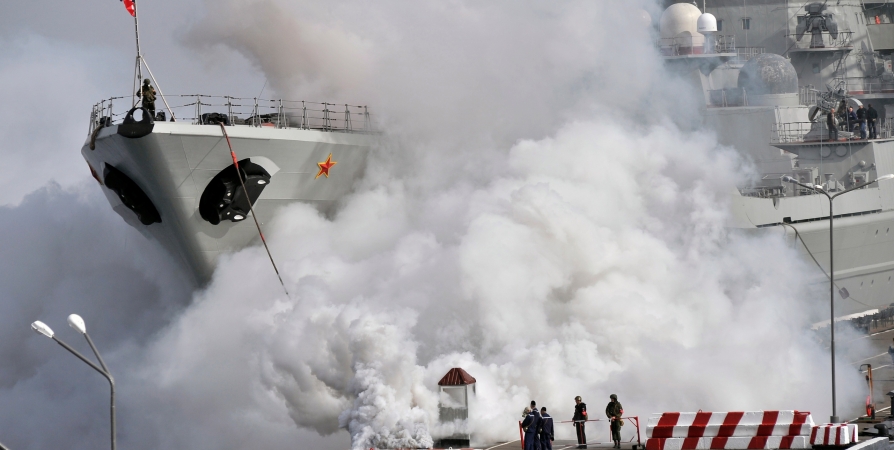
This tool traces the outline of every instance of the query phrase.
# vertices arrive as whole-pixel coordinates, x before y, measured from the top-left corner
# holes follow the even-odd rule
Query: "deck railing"
[[[771,131],[771,143],[787,143],[808,142],[805,138],[815,124],[811,122],[793,122],[789,123],[779,123],[773,124]],[[894,137],[894,118],[887,118],[879,121],[878,125],[877,136],[878,139],[886,139]],[[821,132],[816,135],[816,139],[810,139],[811,143],[813,141],[827,140],[828,132],[825,125],[825,115],[822,115],[816,123],[816,126],[821,127]],[[860,135],[859,130],[859,126],[855,126],[854,131],[854,139],[858,139]],[[842,132],[847,130],[846,124],[839,123],[840,137]]]
[[[838,78],[834,81],[842,87],[847,90],[849,94],[854,95],[881,94],[889,94],[894,93],[894,81],[889,82],[881,81],[877,79],[848,79]]]
[[[227,124],[260,127],[290,128],[307,129],[338,132],[365,133],[373,132],[370,115],[367,106],[274,99],[245,98],[229,96],[193,95],[169,95],[165,96],[170,106],[169,112],[161,101],[156,101],[156,120],[171,120],[170,113],[173,112],[176,121],[200,125],[223,121]],[[95,104],[92,109],[88,134],[101,125],[110,125],[120,123],[131,108],[131,96],[125,97],[112,97]]]
[[[748,106],[747,94],[744,88],[725,88],[727,89],[708,90],[708,107],[735,107]]]
[[[657,43],[662,55],[669,56],[701,55],[706,54],[704,49],[706,40],[705,36],[680,36],[673,38],[660,38]],[[764,53],[764,47],[737,47],[735,41],[735,35],[715,35],[713,54],[725,54],[736,53],[735,59],[741,61],[746,61],[760,54]]]

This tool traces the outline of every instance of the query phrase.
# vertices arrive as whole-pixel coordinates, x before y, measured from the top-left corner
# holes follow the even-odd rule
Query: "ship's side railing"
[[[744,88],[725,88],[727,89],[708,90],[708,107],[735,107],[748,106],[747,94]]]
[[[813,123],[809,122],[792,122],[788,123],[774,123],[771,134],[771,143],[782,143],[803,142],[808,132],[812,129]]]
[[[737,55],[736,59],[740,61],[747,61],[765,52],[765,47],[736,47],[735,51]]]
[[[680,36],[673,38],[662,38],[658,40],[658,46],[663,56],[681,56],[697,54],[704,54],[704,45],[706,40],[704,36]],[[732,53],[736,52],[735,39],[735,35],[715,35],[714,53]]]
[[[842,87],[847,90],[849,94],[854,95],[881,94],[889,94],[894,93],[894,81],[889,82],[881,81],[877,79],[864,79],[860,78],[856,79],[849,78],[847,79],[837,78],[835,81]]]
[[[338,132],[361,133],[374,133],[370,114],[366,106],[320,102],[299,101],[190,94],[192,95],[166,95],[177,122],[186,122],[194,124],[207,124],[223,122],[228,124],[259,127],[292,128]],[[92,133],[99,126],[120,123],[130,108],[130,96],[126,97],[113,97],[97,103],[92,108],[88,133]],[[160,112],[156,120],[170,120],[171,118]]]
[[[811,140],[826,139],[828,135],[825,124],[825,115],[822,115],[816,123],[807,122],[776,123],[772,125],[771,134],[771,143],[786,143],[805,142],[805,138],[815,124],[822,129],[816,135],[817,139]],[[878,127],[877,134],[879,139],[886,139],[894,137],[894,118],[887,118],[878,122]],[[844,124],[839,124],[839,131],[846,131],[847,126]],[[859,128],[855,126],[855,139],[859,137]]]
[[[674,38],[660,38],[657,43],[662,56],[670,56],[702,55],[706,53],[704,49],[706,40],[705,36],[679,36]],[[760,54],[764,53],[764,47],[737,47],[735,41],[735,35],[714,35],[714,49],[713,54],[725,54],[736,53],[735,60],[742,61],[747,61]]]
[[[787,34],[786,37],[790,39],[792,43],[792,48],[788,51],[795,50],[822,49],[824,48],[829,49],[849,48],[853,45],[852,41],[853,31],[839,31],[835,38],[828,31],[824,31],[819,34],[821,34],[821,44],[814,42],[812,33],[806,33],[801,37],[800,42],[797,38],[797,34]]]

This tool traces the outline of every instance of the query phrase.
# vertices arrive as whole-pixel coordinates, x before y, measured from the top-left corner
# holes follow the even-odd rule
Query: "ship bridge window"
[[[749,30],[750,28],[751,18],[749,17],[744,17],[746,18],[742,18],[742,29],[745,30]]]
[[[812,68],[812,72],[817,74],[820,73],[820,67],[819,63],[813,63]]]
[[[717,31],[719,32],[723,31],[723,21],[722,19],[718,19],[717,22]]]

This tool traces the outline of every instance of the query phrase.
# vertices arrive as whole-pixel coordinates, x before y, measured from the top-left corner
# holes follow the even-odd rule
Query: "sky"
[[[120,2],[6,3],[0,6],[0,149],[8,168],[0,189],[0,359],[0,442],[13,449],[102,448],[108,441],[108,384],[84,364],[28,327],[41,319],[85,355],[90,349],[64,321],[71,312],[81,315],[117,381],[120,448],[352,448],[424,446],[456,430],[468,431],[479,444],[515,439],[518,415],[532,397],[566,421],[579,394],[597,410],[616,392],[630,414],[688,410],[800,409],[828,416],[826,354],[806,330],[824,314],[804,288],[813,271],[778,234],[743,234],[727,228],[729,192],[754,174],[752,165],[701,127],[693,90],[664,69],[643,11],[657,18],[661,10],[649,0],[570,1],[558,5],[524,1],[361,1],[195,0],[140,3],[141,49],[163,92],[280,98],[370,105],[382,137],[371,151],[366,173],[332,217],[299,203],[278,210],[267,234],[290,295],[283,294],[261,247],[254,246],[223,257],[209,285],[196,288],[167,254],[114,214],[78,151],[85,141],[91,104],[131,91],[135,52],[133,23]],[[468,423],[439,423],[437,381],[452,367],[462,367],[479,380]],[[857,398],[863,382],[854,374],[839,375],[839,398]],[[859,411],[860,404],[843,402],[841,413]]]

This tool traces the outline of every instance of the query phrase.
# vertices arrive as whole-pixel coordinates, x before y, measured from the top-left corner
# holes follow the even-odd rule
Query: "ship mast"
[[[134,97],[141,88],[142,74],[142,66],[141,61],[142,59],[140,47],[138,16],[138,2],[134,0],[134,18],[135,32],[136,54],[134,80],[134,87],[132,97],[132,107],[136,106],[136,100]]]
[[[158,83],[141,52],[139,33],[138,10],[138,0],[133,0],[134,10],[135,39],[136,47],[136,55],[134,81],[134,87],[132,97],[132,107],[136,107],[137,102],[135,96],[141,89],[143,76],[142,73],[142,67],[145,65],[147,72],[159,94],[166,108],[170,114],[172,121],[176,118],[166,99]]]

